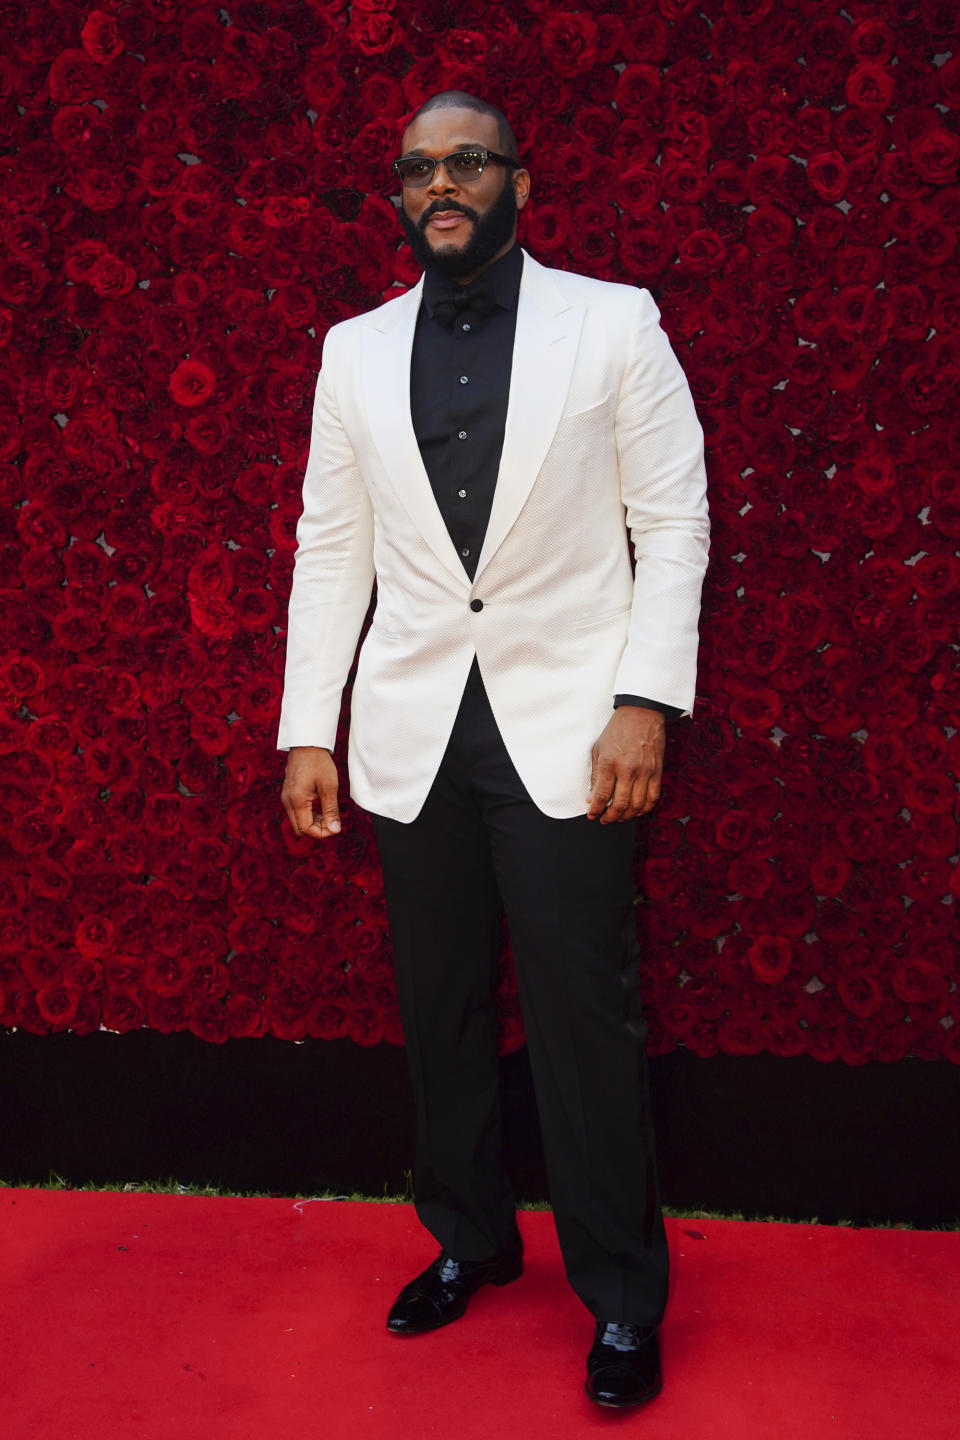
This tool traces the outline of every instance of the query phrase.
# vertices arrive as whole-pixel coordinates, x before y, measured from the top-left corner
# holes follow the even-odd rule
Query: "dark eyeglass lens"
[[[398,166],[403,183],[411,185],[425,185],[431,180],[436,166],[432,160],[411,158],[401,161]]]
[[[448,163],[455,175],[461,178],[473,178],[481,173],[483,166],[483,157],[477,152],[460,152],[451,156]]]

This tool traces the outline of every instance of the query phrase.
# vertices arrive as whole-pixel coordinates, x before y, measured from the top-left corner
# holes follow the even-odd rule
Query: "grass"
[[[184,1184],[171,1177],[164,1180],[144,1182],[75,1183],[55,1172],[51,1172],[44,1183],[0,1180],[0,1188],[19,1188],[105,1192],[174,1194],[208,1197],[251,1198],[280,1198],[277,1191],[255,1190],[238,1190],[219,1185]],[[823,1222],[817,1217],[787,1217],[701,1208],[686,1209],[664,1206],[664,1214],[672,1218],[694,1220],[730,1220],[743,1222],[817,1225],[823,1223],[849,1228],[884,1228],[906,1230],[917,1229],[960,1232],[960,1217],[944,1222],[921,1224],[905,1221],[839,1219]],[[408,1171],[405,1194],[383,1193],[378,1195],[331,1191],[282,1193],[282,1198],[377,1203],[409,1203],[412,1199],[412,1182]],[[550,1210],[547,1202],[522,1202],[518,1208],[522,1210]]]

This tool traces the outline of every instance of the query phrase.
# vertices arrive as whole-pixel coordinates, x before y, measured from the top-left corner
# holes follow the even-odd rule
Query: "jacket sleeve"
[[[303,512],[297,528],[297,546],[289,608],[284,688],[277,747],[308,745],[333,749],[344,687],[371,596],[374,577],[372,507],[338,411],[333,378],[344,361],[342,335],[336,326],[326,337],[314,403],[309,457],[303,487]]]
[[[689,713],[694,700],[701,586],[708,559],[709,529],[702,433],[687,381],[659,322],[659,310],[646,290],[637,292],[637,304],[615,422],[621,493],[635,554],[635,580],[628,639],[616,677],[615,692],[648,696]]]

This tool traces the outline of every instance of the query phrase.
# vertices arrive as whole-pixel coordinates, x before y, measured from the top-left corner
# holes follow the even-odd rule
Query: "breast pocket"
[[[582,617],[573,627],[577,632],[603,627],[613,628],[628,621],[631,611],[631,605],[627,604]]]
[[[560,424],[571,422],[589,423],[594,420],[604,420],[608,414],[612,417],[615,406],[615,396],[613,392],[609,392],[600,399],[586,404],[578,403],[586,398],[582,395],[575,397],[570,397],[570,408],[565,409],[561,416]]]
[[[611,473],[615,463],[615,429],[616,395],[609,394],[587,407],[564,412],[554,433],[549,453],[549,461],[561,463],[569,484],[576,490],[582,490],[585,474],[596,475]]]

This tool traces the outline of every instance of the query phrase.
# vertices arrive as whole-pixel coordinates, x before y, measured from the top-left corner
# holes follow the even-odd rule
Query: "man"
[[[531,189],[510,125],[498,109],[461,91],[430,98],[407,127],[396,169],[402,184],[401,224],[426,277],[411,292],[329,331],[317,391],[289,619],[287,667],[279,743],[290,751],[282,801],[297,834],[325,839],[338,833],[337,770],[331,755],[342,693],[376,577],[377,605],[355,678],[348,758],[352,797],[371,812],[383,868],[406,1043],[417,1108],[416,1208],[442,1248],[437,1260],[401,1291],[386,1323],[395,1335],[423,1334],[460,1317],[478,1286],[512,1282],[523,1270],[512,1192],[501,1168],[495,987],[502,907],[510,929],[560,1244],[569,1281],[596,1318],[586,1392],[601,1405],[641,1404],[661,1389],[657,1328],[666,1302],[668,1264],[646,1090],[645,1027],[638,992],[632,873],[634,818],[651,810],[659,795],[666,715],[689,712],[693,701],[699,596],[708,547],[702,436],[686,383],[646,292],[541,267],[516,246],[516,217]]]

